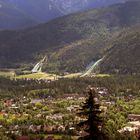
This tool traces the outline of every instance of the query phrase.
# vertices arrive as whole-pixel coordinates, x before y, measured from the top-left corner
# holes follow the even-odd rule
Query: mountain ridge
[[[140,74],[140,37],[140,26],[137,26],[132,28],[121,32],[117,39],[114,39],[110,44],[110,45],[109,49],[106,50],[106,54],[104,60],[103,58],[103,62],[100,65],[100,69],[102,73],[110,73],[127,74],[134,74],[138,73]]]
[[[99,0],[94,1],[90,0],[65,0],[41,0],[37,1],[31,0],[4,0],[6,1],[0,0],[0,21],[1,19],[0,28],[1,30],[6,29],[22,29],[28,27],[34,26],[40,23],[48,22],[49,21],[57,17],[63,16],[68,14],[84,10],[98,7],[105,6],[116,3],[128,1],[126,0],[120,0],[116,2],[115,0],[105,0],[97,1]],[[3,12],[3,16],[2,14]]]
[[[31,69],[36,62],[41,59],[46,55],[48,56],[48,63],[45,64],[43,68],[44,71],[55,72],[59,71],[78,72],[85,69],[85,68],[90,62],[95,61],[99,59],[103,56],[104,50],[106,46],[106,42],[110,42],[113,38],[118,37],[119,33],[124,29],[130,28],[140,23],[140,12],[139,14],[140,1],[134,2],[128,2],[124,4],[119,4],[104,8],[86,11],[75,14],[68,15],[51,21],[46,24],[42,24],[38,26],[24,30],[18,31],[6,31],[0,32],[0,68],[22,68]],[[127,24],[125,23],[127,19]]]

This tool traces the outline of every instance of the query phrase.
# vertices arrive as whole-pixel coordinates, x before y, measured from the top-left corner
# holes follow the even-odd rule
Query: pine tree
[[[82,108],[78,111],[81,111],[77,114],[84,120],[82,121],[78,124],[79,127],[84,129],[84,132],[88,133],[87,134],[87,136],[81,137],[80,136],[79,140],[103,140],[104,138],[103,139],[103,134],[101,129],[102,123],[103,122],[101,117],[100,116],[101,113],[100,106],[99,104],[95,102],[95,94],[96,94],[95,90],[90,89],[88,93],[89,94],[85,102],[84,104],[83,102]]]

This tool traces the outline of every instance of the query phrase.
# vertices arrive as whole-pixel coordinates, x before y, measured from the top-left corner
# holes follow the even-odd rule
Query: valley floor
[[[83,119],[78,116],[78,112],[85,100],[87,96],[86,92],[87,87],[94,88],[97,94],[97,99],[100,104],[100,108],[102,111],[102,116],[105,120],[105,124],[102,129],[108,134],[109,140],[117,140],[118,137],[125,138],[132,137],[136,139],[139,137],[135,135],[139,128],[140,120],[140,112],[139,110],[140,98],[139,94],[140,90],[140,80],[139,76],[115,76],[99,75],[96,77],[68,78],[60,78],[59,80],[55,80],[50,81],[46,80],[30,78],[11,78],[11,79],[3,77],[0,78],[0,120],[0,135],[3,140],[14,138],[15,139],[20,139],[20,138],[45,140],[46,139],[60,139],[65,140],[76,139],[80,136],[84,135],[83,129],[77,128],[77,124]],[[44,75],[45,74],[41,73],[38,75]],[[129,135],[124,135],[126,134],[126,130]],[[34,75],[33,73],[28,75]],[[128,131],[134,129],[134,131]]]

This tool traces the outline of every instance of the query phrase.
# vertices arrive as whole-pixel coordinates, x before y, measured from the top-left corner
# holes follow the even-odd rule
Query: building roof
[[[128,122],[128,124],[138,127],[140,127],[140,121],[131,121],[133,122]]]

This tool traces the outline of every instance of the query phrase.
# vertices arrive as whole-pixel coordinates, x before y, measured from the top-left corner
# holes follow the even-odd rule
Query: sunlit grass
[[[10,77],[10,78],[15,76],[15,72],[11,71],[6,71],[8,72],[2,71],[0,71],[0,77]]]
[[[70,73],[72,74],[65,75],[64,78],[74,78],[78,77],[83,73]]]
[[[24,78],[33,79],[51,79],[52,80],[56,78],[56,75],[55,74],[51,74],[40,72],[41,73],[36,73],[21,75],[15,77],[18,79],[26,79]]]
[[[55,74],[51,74],[42,72],[36,73],[26,74],[20,75],[16,75],[14,71],[10,71],[4,72],[6,71],[0,71],[0,77],[7,77],[11,78],[24,79],[26,78],[31,79],[48,79],[53,80],[58,78],[59,76]],[[79,77],[82,73],[70,73],[72,74],[68,74],[63,77],[65,78],[75,78]],[[109,74],[96,74],[95,77],[108,77],[112,75]]]
[[[94,76],[99,77],[110,77],[112,75],[108,74],[97,74]]]

